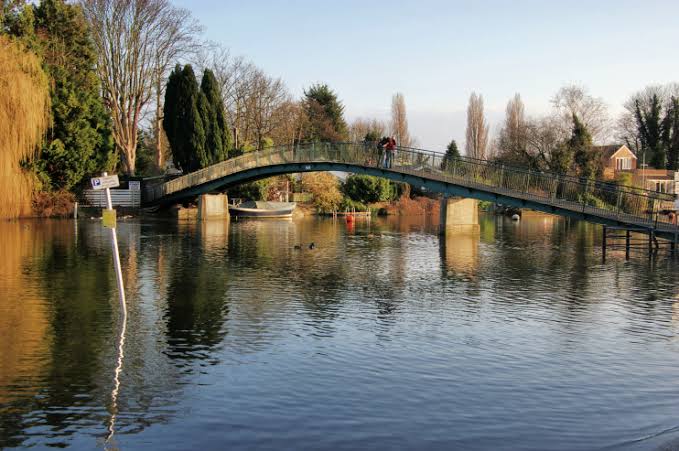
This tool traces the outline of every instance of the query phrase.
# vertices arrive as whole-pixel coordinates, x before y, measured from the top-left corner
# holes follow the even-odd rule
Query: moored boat
[[[238,217],[265,218],[288,218],[292,217],[293,212],[296,206],[296,202],[252,201],[248,201],[235,205],[229,205],[229,212],[231,216]]]

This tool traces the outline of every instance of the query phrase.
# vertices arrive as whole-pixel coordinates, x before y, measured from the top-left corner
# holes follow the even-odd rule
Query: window
[[[616,158],[616,170],[629,170],[633,167],[632,166],[631,158],[627,157],[628,158]]]
[[[665,193],[669,192],[668,187],[669,182],[667,181],[655,181],[655,190],[656,192]]]

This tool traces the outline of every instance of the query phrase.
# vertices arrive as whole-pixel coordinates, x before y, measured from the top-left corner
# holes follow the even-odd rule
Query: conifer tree
[[[441,169],[446,170],[450,165],[452,161],[460,157],[459,149],[458,149],[456,141],[453,139],[448,145],[442,162]]]
[[[178,64],[170,75],[165,94],[163,126],[167,135],[171,147],[174,162],[185,172],[194,171],[209,164],[206,148],[206,139],[203,118],[207,116],[207,99],[199,90],[196,78],[191,65],[186,65],[183,69]]]
[[[666,164],[666,159],[665,150],[662,144],[662,130],[661,111],[662,107],[658,95],[654,94],[650,100],[650,103],[647,108],[643,108],[638,99],[635,104],[635,116],[641,142],[642,151],[646,156],[646,161],[650,160],[650,164],[656,168],[665,168]]]
[[[86,177],[107,169],[114,165],[114,146],[110,126],[110,118],[104,107],[100,93],[100,85],[95,71],[96,57],[94,47],[90,39],[88,26],[81,9],[78,5],[67,4],[64,0],[43,0],[33,11],[35,31],[34,44],[37,50],[43,57],[43,66],[50,79],[52,123],[39,157],[33,164],[46,189],[72,189]]]
[[[596,176],[598,171],[598,162],[597,155],[592,150],[592,139],[591,135],[586,127],[576,114],[572,114],[573,123],[572,134],[568,143],[568,147],[573,156],[573,161],[576,166],[576,171],[583,177],[588,178],[592,178]]]
[[[224,160],[228,158],[228,152],[231,146],[229,129],[227,125],[225,109],[218,83],[213,72],[209,69],[205,69],[201,83],[201,92],[204,94],[207,104],[203,121],[205,126],[206,140],[206,151],[211,165]]]
[[[308,135],[312,140],[325,142],[338,141],[342,140],[346,138],[348,129],[343,115],[344,107],[337,97],[337,94],[329,88],[328,84],[314,84],[309,89],[304,91],[305,100],[304,104],[307,115],[309,119],[309,126]]]
[[[672,97],[663,124],[663,143],[667,152],[667,169],[675,170],[679,169],[679,98],[675,97]]]

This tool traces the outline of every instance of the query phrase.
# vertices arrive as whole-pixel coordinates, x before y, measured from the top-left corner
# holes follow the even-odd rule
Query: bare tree
[[[638,156],[642,150],[641,140],[636,119],[633,112],[625,111],[618,117],[616,124],[616,130],[615,137],[617,141],[623,143]]]
[[[293,145],[303,140],[303,130],[305,129],[307,120],[306,116],[306,112],[301,103],[301,102],[288,99],[280,105],[274,113],[277,118],[276,122],[277,126],[272,132],[272,137],[275,143],[283,145]]]
[[[144,108],[152,97],[156,80],[158,45],[167,41],[167,28],[173,26],[177,10],[166,0],[81,0],[84,12],[91,26],[93,40],[96,47],[98,58],[97,68],[102,84],[103,98],[112,115],[114,140],[117,148],[120,152],[123,170],[129,174],[134,174],[139,124]]]
[[[559,173],[566,173],[570,170],[573,163],[573,155],[569,150],[567,144],[567,140],[570,134],[569,130],[564,129],[559,118],[551,116],[541,118],[527,121],[526,126],[526,146],[519,155],[519,160],[531,167],[543,170],[547,170]]]
[[[408,124],[406,114],[406,109],[404,97],[402,93],[396,93],[392,98],[392,105],[391,109],[392,113],[391,124],[391,130],[393,135],[394,135],[399,146],[407,147],[411,147],[413,143],[408,130]]]
[[[516,93],[514,97],[507,102],[506,113],[505,120],[497,141],[497,146],[501,156],[519,155],[525,152],[527,133],[527,125],[524,105],[521,99],[520,94]]]
[[[384,136],[387,128],[384,122],[374,118],[372,119],[357,118],[349,125],[349,137],[351,142],[359,142],[364,140],[369,134],[380,137]]]
[[[482,95],[478,95],[474,92],[472,92],[467,110],[467,121],[465,151],[468,157],[480,159],[485,159],[486,155],[486,150],[488,143],[488,136],[489,128],[486,122],[484,114],[483,99]]]
[[[154,133],[156,152],[156,164],[159,169],[163,169],[164,159],[164,150],[167,142],[162,125],[163,113],[162,100],[164,95],[166,83],[165,82],[170,70],[179,59],[195,53],[200,46],[195,36],[202,32],[202,28],[186,9],[168,7],[164,20],[164,24],[155,43],[154,80],[155,105],[154,126]]]
[[[575,85],[568,85],[561,88],[551,100],[555,110],[556,115],[561,119],[563,127],[568,129],[572,128],[573,118],[574,113],[583,122],[590,133],[594,142],[603,143],[610,138],[611,132],[611,126],[606,103],[602,99],[591,96],[584,87]]]
[[[251,85],[250,94],[245,103],[248,127],[252,134],[251,140],[258,150],[261,148],[265,137],[272,137],[277,127],[281,126],[282,118],[279,114],[281,106],[290,100],[290,96],[284,83],[280,78],[273,78],[266,75],[260,70],[255,71],[251,80]]]

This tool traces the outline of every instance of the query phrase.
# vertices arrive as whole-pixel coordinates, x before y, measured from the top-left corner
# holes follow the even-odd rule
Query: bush
[[[315,207],[321,212],[331,212],[337,209],[340,205],[342,201],[342,195],[339,189],[339,184],[337,178],[329,172],[311,172],[303,174],[301,184],[304,191],[312,193]]]
[[[268,192],[269,186],[271,182],[271,178],[264,179],[242,184],[228,190],[228,194],[230,198],[239,198],[256,201],[265,200]]]
[[[42,217],[68,217],[73,214],[75,195],[67,191],[63,190],[62,191],[50,192],[44,192],[36,193],[33,198],[33,210],[36,215]]]
[[[389,180],[377,177],[365,175],[355,175],[348,176],[343,185],[343,191],[346,197],[358,202],[365,204],[390,200],[392,196],[392,189]]]
[[[601,209],[612,209],[612,206],[607,203],[603,200],[597,197],[590,193],[583,193],[578,195],[578,201],[585,204],[585,205],[590,206]]]
[[[365,204],[351,199],[345,196],[342,201],[340,207],[340,211],[352,211],[352,209],[356,211],[368,211],[369,207]]]

